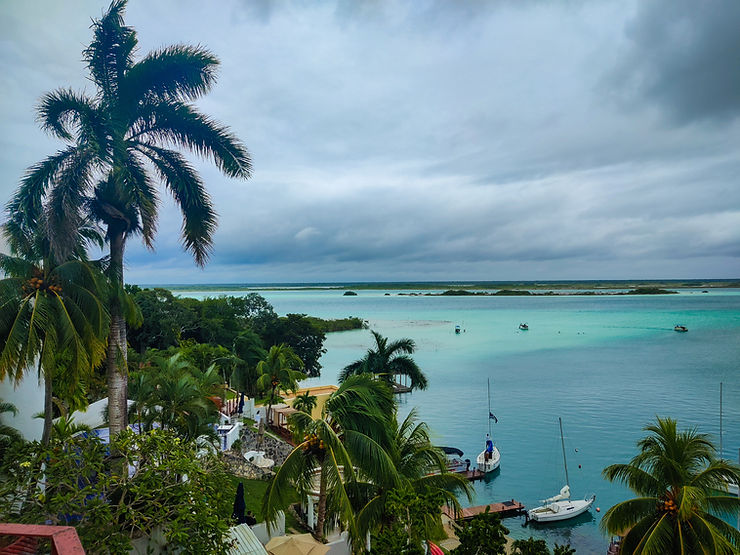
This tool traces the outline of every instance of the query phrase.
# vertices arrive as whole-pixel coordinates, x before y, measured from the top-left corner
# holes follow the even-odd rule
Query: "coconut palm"
[[[317,520],[314,532],[319,539],[323,539],[330,523],[338,519],[350,533],[354,541],[360,540],[347,485],[359,480],[373,482],[382,479],[387,483],[400,483],[397,472],[386,450],[390,443],[390,422],[394,418],[395,408],[391,390],[387,385],[368,376],[351,376],[327,400],[322,409],[322,417],[315,419],[303,412],[294,413],[290,419],[305,431],[305,435],[278,470],[268,486],[263,499],[263,514],[268,523],[276,521],[278,511],[286,509],[290,501],[286,493],[290,484],[303,496],[311,495],[317,497]]]
[[[472,489],[468,481],[459,475],[448,471],[445,457],[442,451],[431,444],[428,426],[423,422],[419,422],[417,411],[413,408],[402,423],[393,425],[395,429],[390,446],[386,450],[399,476],[386,481],[382,475],[373,482],[356,485],[354,502],[360,506],[356,519],[359,533],[364,536],[368,532],[381,532],[384,525],[387,511],[388,494],[398,486],[398,479],[418,495],[432,493],[455,510],[459,510],[460,506],[456,494],[463,493],[470,499]],[[439,513],[429,515],[429,525],[441,524]]]
[[[7,207],[12,221],[32,228],[45,210],[49,214],[54,250],[63,259],[70,237],[76,236],[82,214],[86,211],[104,226],[110,250],[109,277],[122,291],[125,242],[133,235],[141,235],[146,246],[152,248],[156,230],[159,199],[155,180],[161,181],[179,206],[183,215],[182,240],[185,248],[192,253],[197,264],[204,265],[211,249],[217,217],[199,174],[175,148],[183,148],[212,159],[221,171],[231,177],[248,178],[252,166],[246,149],[228,129],[198,111],[191,102],[207,93],[214,84],[218,59],[205,48],[179,45],[158,49],[135,61],[137,38],[135,30],[122,21],[127,0],[114,0],[100,19],[93,20],[93,40],[82,54],[96,91],[94,97],[63,88],[43,96],[38,115],[44,129],[67,143],[66,147],[30,168]],[[126,331],[124,312],[117,295],[112,295],[109,306],[111,317],[107,366],[110,429],[114,435],[126,426]]]
[[[105,356],[105,339],[109,322],[108,314],[103,303],[107,290],[103,276],[84,260],[84,247],[81,236],[77,238],[69,255],[83,258],[57,263],[52,259],[46,221],[42,215],[35,229],[9,224],[2,228],[9,242],[12,255],[0,254],[0,269],[7,277],[0,281],[0,379],[7,377],[16,382],[22,379],[28,368],[36,366],[39,378],[43,375],[45,384],[43,444],[48,443],[52,422],[53,380],[60,370],[71,374],[63,381],[77,383],[85,381]]]
[[[285,344],[272,346],[264,359],[257,364],[257,387],[264,392],[269,392],[267,415],[267,423],[270,423],[271,409],[276,393],[281,390],[286,391],[296,391],[298,387],[298,381],[307,377],[299,370],[303,368],[303,363],[290,347]]]
[[[736,515],[740,510],[740,500],[725,494],[717,494],[730,479],[737,482],[740,477],[740,467],[715,458],[716,450],[706,434],[698,433],[696,429],[678,431],[676,420],[657,418],[657,422],[643,428],[650,434],[638,442],[640,452],[627,464],[614,464],[603,470],[605,479],[624,483],[639,496],[615,505],[606,512],[601,523],[602,529],[611,534],[623,534],[620,553],[629,554],[737,553],[740,542],[740,532],[717,516]]]
[[[406,376],[410,379],[411,389],[427,389],[427,378],[411,357],[415,349],[415,344],[413,340],[406,338],[388,343],[388,339],[373,330],[372,333],[375,343],[375,347],[368,350],[363,358],[348,365],[343,369],[339,376],[340,383],[352,375],[367,373],[373,374],[390,383],[392,383],[396,375]]]

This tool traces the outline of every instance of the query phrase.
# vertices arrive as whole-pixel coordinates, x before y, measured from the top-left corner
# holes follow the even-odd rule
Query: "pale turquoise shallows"
[[[487,424],[486,379],[492,379],[493,411],[500,422],[494,426],[494,437],[502,455],[501,471],[488,481],[476,483],[474,505],[514,498],[530,507],[558,492],[564,482],[557,417],[563,418],[572,494],[597,493],[597,511],[558,526],[522,528],[523,519],[506,519],[512,537],[543,537],[549,544],[570,542],[580,553],[604,553],[608,542],[597,527],[604,510],[630,495],[628,491],[601,479],[601,470],[609,464],[628,461],[636,452],[635,442],[643,435],[641,428],[657,415],[675,417],[683,427],[696,426],[719,442],[719,383],[724,381],[724,456],[736,459],[740,445],[740,290],[690,291],[664,296],[448,297],[399,296],[397,291],[359,291],[357,296],[342,296],[343,291],[265,291],[260,291],[280,314],[303,313],[326,318],[357,316],[368,320],[373,329],[391,338],[410,337],[418,343],[415,358],[430,379],[429,390],[402,396],[402,414],[415,405],[434,431],[436,443],[461,448],[472,462],[483,447]],[[321,377],[309,383],[335,383],[338,372],[346,364],[361,357],[372,341],[368,330],[329,334]],[[674,324],[687,325],[689,333],[673,332]],[[520,321],[529,323],[529,331],[518,331]],[[465,331],[455,336],[454,327],[459,324]],[[180,294],[203,297],[201,293]]]

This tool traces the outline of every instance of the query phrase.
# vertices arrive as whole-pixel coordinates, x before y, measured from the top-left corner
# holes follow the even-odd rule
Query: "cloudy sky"
[[[134,238],[127,249],[127,281],[136,283],[599,279],[620,278],[738,278],[740,274],[740,4],[735,0],[695,2],[689,0],[617,1],[440,1],[157,0],[130,0],[126,21],[138,30],[141,53],[173,43],[201,44],[222,60],[217,87],[197,104],[202,110],[230,126],[249,148],[256,168],[251,181],[228,180],[207,162],[197,162],[221,217],[213,257],[205,270],[198,269],[179,245],[180,215],[169,200],[162,204],[156,250],[150,253]],[[33,110],[42,94],[61,86],[92,92],[80,55],[91,38],[90,21],[105,9],[103,1],[32,2],[0,1],[0,200],[6,203],[26,168],[62,146],[39,130]]]

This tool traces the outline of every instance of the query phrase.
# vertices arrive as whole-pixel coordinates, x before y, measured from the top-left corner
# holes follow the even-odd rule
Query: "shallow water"
[[[343,291],[260,291],[279,314],[304,313],[325,318],[356,316],[369,320],[371,328],[393,339],[409,336],[418,344],[414,358],[429,378],[430,389],[400,396],[402,415],[417,406],[420,417],[432,427],[436,443],[461,448],[472,461],[482,449],[488,424],[486,381],[491,378],[493,412],[499,421],[492,430],[502,456],[501,471],[475,485],[475,499],[463,505],[476,505],[513,498],[532,508],[543,498],[556,494],[565,482],[557,417],[563,421],[572,495],[597,494],[596,506],[602,508],[558,525],[522,528],[523,517],[505,520],[514,538],[534,536],[547,539],[549,544],[570,542],[580,553],[604,553],[608,542],[597,526],[605,509],[630,496],[629,490],[601,479],[601,470],[609,464],[628,461],[636,452],[635,442],[643,435],[642,427],[659,415],[677,419],[681,427],[696,426],[719,442],[719,382],[724,382],[724,456],[737,459],[740,440],[740,290],[685,291],[677,295],[645,296],[428,297],[397,295],[398,291],[360,291],[357,296],[343,297]],[[361,357],[372,342],[369,330],[359,330],[328,335],[321,377],[306,383],[334,383],[341,367]],[[674,333],[674,324],[687,325],[689,333]],[[528,322],[530,331],[518,331],[519,322]],[[453,329],[458,323],[465,331],[457,336]],[[178,292],[192,297],[204,294]]]

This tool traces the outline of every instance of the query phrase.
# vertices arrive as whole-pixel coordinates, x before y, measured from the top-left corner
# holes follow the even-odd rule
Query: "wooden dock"
[[[493,503],[485,505],[467,508],[462,509],[458,520],[468,520],[477,515],[485,512],[487,507],[491,507],[488,512],[498,514],[502,517],[515,516],[524,513],[525,506],[521,503],[512,499],[512,500],[499,503]],[[441,511],[451,519],[455,520],[453,511],[445,505]]]
[[[485,473],[478,469],[472,469],[470,470],[466,470],[458,471],[454,472],[460,476],[461,476],[470,481],[473,481],[482,479],[485,477]]]

